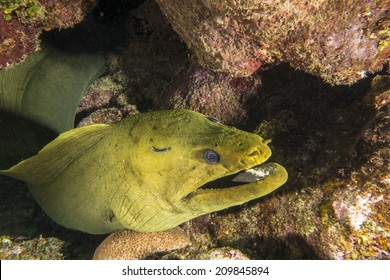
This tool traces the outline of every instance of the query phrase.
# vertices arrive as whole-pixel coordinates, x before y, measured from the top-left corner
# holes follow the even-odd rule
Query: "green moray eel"
[[[214,119],[190,110],[168,110],[145,113],[131,116],[116,124],[97,124],[63,131],[69,127],[69,118],[73,121],[76,97],[71,99],[68,112],[73,115],[64,119],[65,125],[56,117],[55,90],[51,85],[46,91],[51,91],[51,108],[48,113],[37,114],[34,110],[35,106],[43,106],[39,101],[22,105],[31,108],[32,114],[20,109],[25,118],[31,117],[34,122],[46,127],[55,132],[62,132],[54,140],[50,141],[36,154],[21,161],[10,168],[1,170],[0,174],[12,177],[26,182],[35,199],[47,214],[56,222],[64,227],[94,234],[110,233],[122,229],[150,232],[161,231],[173,228],[195,217],[244,203],[263,196],[283,185],[287,179],[287,171],[277,163],[262,164],[272,155],[266,141],[259,136],[219,123]],[[230,175],[234,177],[235,185],[220,187],[213,186],[214,181]],[[97,73],[101,73],[101,66],[98,62],[88,74],[88,81],[93,79]],[[49,58],[45,57],[36,69],[38,73]],[[29,83],[23,91],[34,91]],[[89,83],[79,86],[81,93]],[[3,98],[2,103],[4,109],[8,101]],[[88,56],[85,62],[86,66],[90,63]],[[44,119],[50,115],[50,123]],[[3,78],[3,84],[10,79]],[[72,76],[79,74],[77,69]],[[62,75],[59,70],[55,75]]]
[[[261,180],[228,188],[201,190],[202,186],[211,181],[261,164],[272,154],[265,141],[259,136],[217,123],[196,112],[183,110],[168,110],[141,114],[129,117],[116,125],[93,125],[74,129],[63,133],[34,156],[1,173],[26,182],[37,201],[51,218],[63,226],[91,233],[106,233],[125,228],[141,231],[160,231],[172,228],[186,221],[201,215],[243,203],[269,193],[283,184],[287,179],[285,169],[276,163],[272,164],[272,170],[268,176]]]

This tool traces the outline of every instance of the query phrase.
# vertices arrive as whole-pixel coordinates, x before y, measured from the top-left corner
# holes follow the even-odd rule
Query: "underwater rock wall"
[[[390,223],[389,206],[390,179],[389,152],[390,139],[389,122],[390,80],[384,71],[379,76],[370,75],[351,86],[330,86],[317,77],[294,70],[283,64],[257,73],[249,77],[235,77],[228,73],[216,73],[193,62],[175,33],[164,20],[154,1],[146,1],[140,7],[124,13],[126,30],[131,40],[125,40],[126,47],[110,49],[106,55],[109,71],[91,86],[79,106],[78,115],[79,125],[114,122],[130,114],[171,107],[195,109],[228,123],[232,123],[271,139],[272,160],[283,164],[289,172],[289,181],[273,194],[246,204],[203,216],[185,223],[182,227],[190,237],[193,245],[172,253],[154,255],[148,258],[184,259],[390,259]],[[22,184],[0,176],[0,259],[90,259],[95,249],[104,236],[95,236],[66,229],[56,224],[45,215]],[[335,75],[327,79],[352,78],[344,61],[360,62],[346,52],[340,56],[340,72],[329,69]],[[289,31],[292,45],[282,52],[293,52],[299,35]],[[331,63],[324,60],[332,53],[323,53],[324,65],[310,71],[316,73]],[[273,42],[272,47],[282,47],[290,37]],[[234,55],[243,55],[248,48],[238,45]],[[288,61],[291,57],[282,58],[281,52],[276,52],[270,63],[278,59]],[[366,1],[365,5],[381,5],[387,1]],[[256,1],[263,5],[270,5],[281,1]],[[196,11],[195,6],[206,1],[192,1],[194,7],[187,11]],[[242,64],[222,62],[227,67],[237,67]],[[341,35],[339,52],[345,51]],[[306,49],[302,49],[301,59],[307,59]],[[194,34],[192,40],[203,38],[201,34]],[[214,1],[212,5],[222,4],[226,1]],[[313,34],[313,48],[318,42]],[[379,22],[377,28],[387,29]],[[326,30],[318,33],[320,39]],[[226,44],[226,50],[235,46]],[[365,42],[374,42],[374,37]],[[355,4],[352,9],[360,10]]]
[[[85,0],[61,1],[32,0],[14,1],[6,1],[2,0],[0,3],[0,69],[21,61],[30,53],[39,48],[39,36],[43,30],[47,31],[56,28],[65,28],[73,26],[83,20],[85,16],[89,13],[96,4],[98,0]]]
[[[220,1],[206,0],[187,1],[173,0],[156,0],[175,30],[195,53],[201,64],[214,70],[228,73],[234,76],[248,76],[266,64],[272,64],[283,61],[288,63],[293,67],[317,75],[332,84],[351,84],[371,73],[380,70],[390,54],[389,11],[390,2],[386,0],[378,1],[308,0],[304,1],[296,0],[257,1],[253,0],[239,1],[224,0]]]

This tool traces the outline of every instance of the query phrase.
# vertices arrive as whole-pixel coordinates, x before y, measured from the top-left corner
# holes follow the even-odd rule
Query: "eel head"
[[[219,123],[216,119],[208,117],[196,112],[185,110],[166,110],[136,115],[118,126],[118,133],[134,144],[138,148],[129,150],[128,168],[127,172],[140,181],[124,194],[119,191],[113,202],[112,208],[116,217],[125,227],[140,231],[159,231],[172,228],[186,221],[201,215],[244,203],[263,196],[273,191],[285,183],[287,179],[287,172],[282,166],[276,163],[263,163],[272,155],[266,140],[255,134],[250,133]],[[121,154],[126,154],[126,147],[120,147]]]

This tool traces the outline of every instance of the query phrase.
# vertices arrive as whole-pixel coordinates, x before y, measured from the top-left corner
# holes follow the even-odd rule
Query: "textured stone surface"
[[[220,1],[208,0],[184,1],[176,0],[156,0],[167,16],[173,27],[195,53],[202,64],[212,69],[229,73],[235,76],[248,76],[266,64],[284,61],[296,68],[318,75],[328,82],[338,84],[350,84],[365,76],[367,72],[374,72],[380,70],[390,54],[389,14],[388,9],[390,4],[388,0],[379,1],[305,0],[307,1],[295,0],[258,1],[252,0],[237,1],[225,0]]]
[[[251,107],[250,103],[261,89],[261,79],[259,75],[255,75],[250,77],[240,77],[236,78],[224,73],[217,73],[199,66],[192,65],[181,72],[177,76],[173,81],[168,89],[164,91],[163,97],[158,107],[165,108],[170,108],[191,109],[208,115],[214,117],[227,124],[234,124],[246,120],[248,111]]]
[[[30,53],[36,50],[39,46],[39,36],[43,30],[47,31],[56,28],[65,28],[73,26],[83,20],[86,15],[96,5],[97,1],[93,0],[57,1],[35,0],[9,1],[1,0],[0,5],[0,69],[6,67],[22,60]]]

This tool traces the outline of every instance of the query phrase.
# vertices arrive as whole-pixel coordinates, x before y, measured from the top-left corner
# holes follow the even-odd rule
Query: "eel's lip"
[[[239,171],[233,174],[225,176],[209,182],[199,187],[195,192],[198,192],[207,189],[219,189],[226,188],[257,182],[263,180],[269,176],[275,169],[275,165],[271,162],[269,163],[264,163],[245,169]]]

